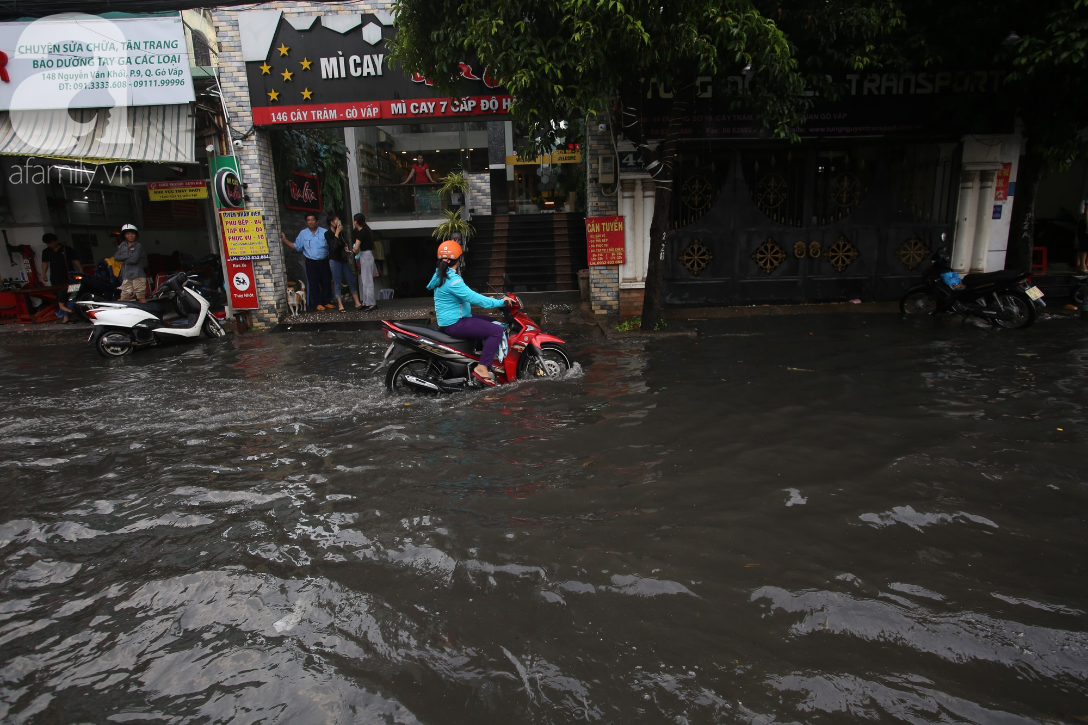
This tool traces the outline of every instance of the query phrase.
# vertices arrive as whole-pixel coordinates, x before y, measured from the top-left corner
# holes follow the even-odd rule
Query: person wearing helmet
[[[462,253],[462,248],[456,241],[446,240],[438,247],[436,272],[426,288],[434,291],[435,308],[438,325],[446,334],[463,339],[478,339],[484,341],[479,363],[470,374],[484,386],[493,386],[497,384],[490,369],[502,340],[503,328],[484,315],[471,313],[472,304],[483,308],[499,308],[507,304],[509,297],[497,299],[481,295],[468,287],[457,271]]]
[[[121,241],[114,256],[115,260],[122,262],[120,277],[122,282],[120,299],[123,301],[135,299],[142,303],[146,301],[148,293],[148,281],[143,265],[144,252],[142,246],[138,241],[138,229],[132,224],[125,224],[121,230]]]

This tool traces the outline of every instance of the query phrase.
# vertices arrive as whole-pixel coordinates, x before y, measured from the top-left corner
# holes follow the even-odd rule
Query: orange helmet
[[[449,261],[457,259],[462,255],[462,247],[455,240],[447,240],[442,242],[437,251],[437,258]]]

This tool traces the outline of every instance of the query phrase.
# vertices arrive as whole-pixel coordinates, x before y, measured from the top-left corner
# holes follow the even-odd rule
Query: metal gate
[[[872,145],[853,143],[847,146],[822,144],[731,149],[684,155],[680,162],[673,211],[674,226],[666,245],[665,295],[667,305],[720,305],[780,302],[895,299],[917,279],[922,262],[954,225],[958,148],[956,144]]]

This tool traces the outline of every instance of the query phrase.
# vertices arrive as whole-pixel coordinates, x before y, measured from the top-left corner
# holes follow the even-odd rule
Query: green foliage
[[[617,331],[622,332],[630,332],[642,329],[642,317],[633,317],[614,326]],[[667,330],[669,326],[666,320],[660,320],[652,327],[656,331],[660,331]]]
[[[432,235],[436,240],[443,240],[450,239],[453,233],[457,232],[461,234],[463,243],[465,247],[475,231],[473,226],[461,217],[461,211],[458,209],[448,209],[443,211],[445,215],[445,219],[433,230]]]
[[[751,3],[707,0],[674,0],[667,5],[609,0],[397,0],[398,34],[390,57],[407,70],[424,73],[447,91],[456,92],[458,61],[478,57],[516,98],[510,114],[527,129],[536,151],[549,150],[561,133],[552,120],[581,118],[604,109],[604,97],[616,93],[635,98],[641,91],[644,75],[670,84],[693,83],[696,77],[734,74],[751,63],[756,80],[744,103],[762,114],[769,129],[778,136],[788,136],[791,125],[798,123],[811,101],[803,95],[804,82],[785,35]],[[724,84],[719,92],[730,93]]]
[[[344,192],[346,184],[346,146],[336,131],[328,129],[272,129],[270,133],[274,171],[277,181],[284,184],[293,170],[314,175],[320,180],[323,204],[327,210],[345,211]]]
[[[468,191],[469,187],[468,181],[464,174],[459,172],[451,172],[442,178],[442,186],[439,187],[438,192],[440,196],[448,196],[455,192],[464,194]]]

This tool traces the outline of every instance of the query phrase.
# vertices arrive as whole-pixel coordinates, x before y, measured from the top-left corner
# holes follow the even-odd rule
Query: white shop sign
[[[125,19],[108,19],[82,14],[61,14],[29,22],[0,22],[0,110],[30,110],[76,108],[108,108],[120,106],[153,106],[188,103],[195,100],[183,25],[180,17]]]

